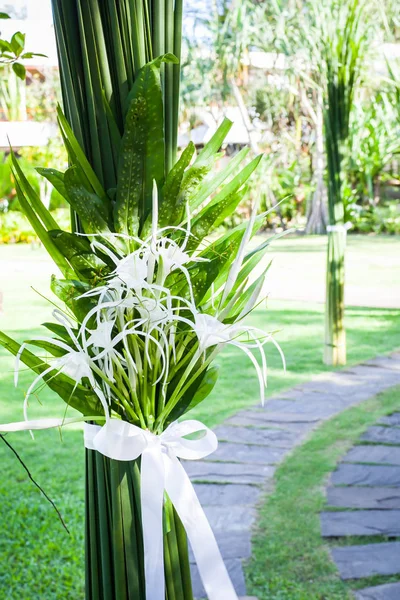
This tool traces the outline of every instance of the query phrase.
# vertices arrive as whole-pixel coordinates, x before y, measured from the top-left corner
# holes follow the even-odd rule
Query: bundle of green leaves
[[[144,66],[139,72],[132,89],[126,111],[124,132],[118,141],[118,156],[110,156],[109,161],[117,160],[117,188],[105,190],[91,167],[62,112],[58,110],[58,118],[71,166],[63,173],[50,168],[37,169],[41,175],[49,180],[68,203],[79,219],[79,233],[63,231],[40,200],[13,155],[12,166],[21,208],[62,274],[62,278],[52,277],[51,289],[66,307],[53,312],[56,321],[44,325],[54,335],[38,337],[21,345],[0,331],[0,343],[37,374],[25,398],[25,419],[30,394],[44,381],[70,406],[82,413],[84,419],[100,422],[112,415],[157,433],[207,397],[216,382],[217,370],[212,361],[227,343],[241,348],[253,363],[259,380],[261,400],[266,382],[265,344],[270,341],[277,346],[271,335],[245,325],[243,320],[258,302],[266,272],[254,279],[251,274],[268,249],[270,239],[251,251],[246,250],[248,243],[262,225],[265,215],[258,215],[255,204],[250,219],[219,237],[214,232],[234,212],[247,193],[249,179],[261,160],[261,155],[239,168],[249,150],[243,149],[220,171],[214,169],[222,143],[232,124],[225,120],[197,156],[191,142],[168,173],[165,168],[163,106],[160,72],[162,62],[174,62],[173,55],[165,55]],[[45,350],[51,358],[46,362],[26,348],[27,343]],[[120,135],[115,127],[114,139]]]

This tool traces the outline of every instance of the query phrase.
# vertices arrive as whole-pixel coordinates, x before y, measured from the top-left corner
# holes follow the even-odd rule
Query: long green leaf
[[[160,192],[163,186],[165,173],[163,112],[160,70],[162,62],[175,62],[173,55],[165,55],[144,66],[138,74],[129,97],[130,102],[125,124],[125,131],[121,142],[116,201],[114,212],[115,231],[136,236],[151,210],[152,203],[153,183],[155,181]]]
[[[44,379],[49,387],[61,397],[69,405],[85,415],[91,416],[104,414],[101,404],[95,394],[90,390],[81,385],[76,385],[74,381],[62,374],[49,373]],[[38,375],[42,373],[49,365],[45,363],[41,359],[25,348],[21,355],[22,362]],[[20,350],[21,345],[3,332],[0,331],[0,345],[16,356]]]

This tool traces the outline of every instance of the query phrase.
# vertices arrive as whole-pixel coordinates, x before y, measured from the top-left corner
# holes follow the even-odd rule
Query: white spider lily
[[[52,366],[57,371],[66,375],[72,379],[78,384],[82,383],[82,379],[85,377],[92,379],[92,373],[89,362],[89,356],[83,351],[70,350],[63,356],[55,360]]]
[[[138,251],[135,251],[118,262],[115,271],[116,277],[111,281],[114,283],[119,281],[124,283],[129,289],[140,290],[147,285],[148,266],[147,259],[141,256]]]
[[[112,336],[111,336],[114,325],[114,321],[105,321],[101,322],[95,330],[89,330],[90,336],[86,342],[87,346],[91,346],[104,349],[112,347]]]
[[[272,341],[279,350],[284,361],[283,354],[279,346],[270,335],[266,336],[266,334],[255,328],[244,326],[225,324],[212,315],[199,313],[195,315],[195,321],[193,329],[197,336],[199,341],[199,353],[203,352],[208,348],[222,344],[230,344],[244,351],[255,367],[259,382],[260,390],[260,399],[263,406],[265,398],[265,389],[267,382],[267,365],[266,358],[263,346],[267,341]],[[261,367],[251,351],[252,348],[257,348],[260,352],[262,365]],[[254,343],[240,341],[239,338],[244,333],[248,334]],[[265,341],[261,342],[256,336],[257,333],[262,335]]]
[[[162,238],[157,241],[156,252],[157,258],[162,260],[163,271],[165,276],[177,269],[182,269],[183,266],[192,260],[189,254],[184,251],[181,247],[172,240],[167,238]]]

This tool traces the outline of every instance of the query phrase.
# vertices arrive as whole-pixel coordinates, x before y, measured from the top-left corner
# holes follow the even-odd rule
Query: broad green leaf
[[[12,65],[12,68],[16,76],[23,81],[25,80],[26,75],[26,71],[25,66],[20,63],[16,62],[15,61]]]
[[[49,341],[38,340],[34,339],[30,339],[27,343],[34,346],[38,347],[44,350],[50,354],[55,357],[60,357],[65,355],[66,351],[61,348],[57,345],[52,343]]]
[[[100,402],[95,394],[90,390],[81,385],[77,385],[72,379],[62,374],[49,373],[44,379],[50,389],[57,393],[68,405],[85,415],[103,415],[104,413]],[[21,361],[39,376],[49,365],[43,362],[43,360],[25,348],[21,356]],[[15,356],[17,355],[20,349],[21,345],[8,336],[4,333],[0,331],[0,345]]]
[[[8,14],[4,12],[0,12],[0,19],[9,19],[11,18]]]
[[[82,182],[79,171],[76,167],[71,167],[64,173],[64,182],[70,204],[72,208],[77,214],[81,220],[86,233],[110,233],[108,222],[109,217],[107,207],[100,197],[95,194],[88,191]]]
[[[3,52],[12,53],[12,49],[10,44],[8,41],[1,39],[0,40],[0,51]]]
[[[40,175],[46,178],[61,195],[68,201],[68,195],[65,187],[64,178],[64,173],[52,168],[43,168],[39,167],[35,169]]]
[[[70,336],[66,328],[62,325],[58,323],[47,322],[42,324],[43,328],[44,327],[53,333],[58,337],[70,344],[72,341]],[[78,329],[71,329],[77,337],[78,334]]]
[[[157,184],[160,193],[164,180],[165,172],[165,158],[162,89],[161,90],[160,67],[162,62],[172,62],[171,55],[166,55],[146,64],[138,73],[129,97],[130,103],[126,117],[124,134],[121,142],[116,200],[114,215],[115,228],[117,232],[124,233],[136,236],[151,210],[152,203],[153,181]]]
[[[21,54],[24,48],[25,44],[25,34],[24,34],[20,32],[16,32],[12,37],[10,43],[12,50],[17,57]]]
[[[88,240],[81,236],[59,230],[53,230],[48,232],[55,244],[72,265],[77,274],[82,276],[84,280],[91,280],[95,277],[101,277],[109,272],[108,265],[97,256],[93,251]]]

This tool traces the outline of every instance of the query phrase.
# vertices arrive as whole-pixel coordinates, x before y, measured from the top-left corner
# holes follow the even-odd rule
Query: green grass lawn
[[[328,554],[329,544],[321,538],[319,512],[324,509],[325,501],[324,490],[328,477],[342,457],[359,438],[364,431],[382,416],[398,410],[400,391],[399,386],[380,394],[357,407],[349,409],[320,426],[305,443],[291,454],[277,470],[275,476],[276,486],[272,494],[265,501],[260,510],[256,533],[253,539],[253,555],[248,563],[246,571],[249,594],[254,594],[261,600],[351,600],[353,596],[350,590],[395,580],[393,577],[376,577],[355,582],[343,582],[339,577],[336,569]],[[357,543],[357,539],[349,537],[345,543]],[[368,543],[365,537],[361,543]],[[339,543],[336,539],[334,545]]]
[[[7,567],[0,570],[0,599],[83,599],[83,523],[84,505],[82,432],[77,428],[63,431],[62,440],[57,432],[37,432],[35,441],[31,440],[28,433],[14,434],[8,437],[29,467],[33,475],[57,503],[72,533],[68,536],[62,528],[53,510],[29,481],[21,467],[5,445],[0,445],[2,475],[0,485],[0,562]],[[323,323],[323,304],[317,303],[274,299],[273,292],[267,305],[262,305],[252,317],[252,323],[269,331],[276,331],[276,338],[285,352],[288,369],[284,376],[278,354],[272,345],[268,348],[269,368],[269,382],[268,395],[276,394],[327,369],[322,363]],[[21,341],[36,334],[40,323],[51,318],[51,306],[29,288],[33,283],[40,292],[48,295],[48,282],[52,268],[42,251],[21,247],[0,247],[0,289],[3,294],[3,314],[0,318],[0,327]],[[213,394],[192,415],[210,425],[216,424],[240,408],[257,402],[258,386],[252,365],[245,355],[228,347],[220,357],[221,375]],[[351,364],[400,347],[400,309],[349,307],[346,316],[348,340],[348,357]],[[21,420],[24,391],[32,380],[32,375],[23,371],[18,389],[13,387],[13,359],[0,351],[0,421]],[[387,257],[399,251],[399,242],[396,238],[368,239],[374,260],[380,260],[380,268],[373,271],[374,275],[357,279],[355,287],[369,289],[374,280],[390,295],[394,278],[393,266]],[[32,399],[30,411],[32,417],[64,415],[64,404],[48,391],[40,393],[40,403]],[[295,251],[279,251],[279,243],[294,245],[294,239],[278,241],[272,254],[290,269]],[[314,278],[311,265],[303,268],[299,264],[297,278],[306,288]],[[299,252],[308,253],[304,239],[299,239]],[[313,238],[319,240],[319,261],[323,259],[322,238]],[[362,249],[361,256],[366,254],[366,241],[358,237]]]

